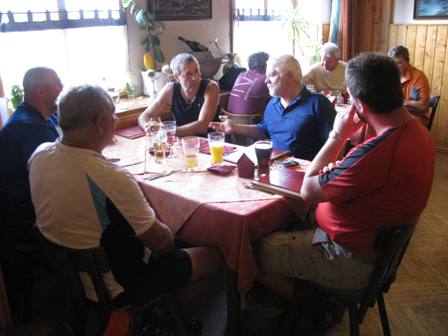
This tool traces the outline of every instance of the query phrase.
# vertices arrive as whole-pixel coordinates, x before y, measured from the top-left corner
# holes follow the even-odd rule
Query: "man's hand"
[[[228,119],[224,120],[226,121],[220,122],[211,122],[208,126],[218,132],[223,132],[226,134],[232,134],[233,132],[233,128],[234,124],[232,120]]]
[[[351,108],[347,108],[345,111],[341,111],[337,114],[334,122],[333,129],[340,137],[344,138],[348,138],[359,129],[360,129],[363,123],[359,118],[356,113],[356,109],[354,105],[352,105]]]

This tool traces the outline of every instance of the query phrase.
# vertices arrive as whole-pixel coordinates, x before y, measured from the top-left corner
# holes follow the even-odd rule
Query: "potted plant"
[[[157,62],[163,64],[165,60],[165,57],[160,46],[160,36],[165,28],[164,22],[156,20],[155,15],[147,10],[142,9],[139,4],[140,0],[121,0],[123,8],[127,9],[131,15],[133,15],[135,20],[140,27],[142,29],[146,30],[146,35],[142,41],[142,45],[145,45],[144,64],[146,70],[156,70],[157,66]]]
[[[24,96],[24,92],[23,88],[19,85],[12,85],[11,90],[11,98],[10,100],[14,111],[17,108],[18,106],[23,100]]]

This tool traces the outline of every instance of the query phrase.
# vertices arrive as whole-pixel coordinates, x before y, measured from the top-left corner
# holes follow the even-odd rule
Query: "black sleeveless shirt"
[[[189,103],[182,97],[181,92],[181,84],[177,81],[173,82],[173,91],[172,102],[171,106],[175,121],[176,121],[176,125],[180,126],[188,124],[194,122],[198,120],[200,111],[204,103],[204,94],[207,87],[210,81],[207,79],[201,79],[201,80],[197,94],[193,102]],[[214,118],[214,122],[215,121],[219,120],[218,116],[220,111],[219,105]]]

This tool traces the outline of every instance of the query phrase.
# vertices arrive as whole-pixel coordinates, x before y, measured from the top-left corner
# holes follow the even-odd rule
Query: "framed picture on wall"
[[[161,20],[191,20],[212,19],[212,0],[185,0],[181,1],[177,0],[148,0],[148,7],[150,11],[156,15],[156,19]]]
[[[448,19],[448,0],[414,0],[414,19]]]

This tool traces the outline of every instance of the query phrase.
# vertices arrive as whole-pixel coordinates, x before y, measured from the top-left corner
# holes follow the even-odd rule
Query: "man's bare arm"
[[[173,83],[169,83],[164,86],[157,96],[147,109],[140,115],[138,119],[138,123],[141,128],[145,130],[148,122],[151,117],[161,117],[170,107],[173,91]]]
[[[195,134],[206,133],[208,128],[209,123],[212,121],[216,113],[218,102],[219,88],[215,81],[210,81],[204,93],[204,102],[201,108],[199,115],[198,120],[188,124],[177,127],[176,131],[176,135],[181,137]]]
[[[138,236],[149,249],[155,253],[160,254],[164,253],[174,248],[174,239],[172,231],[163,223],[156,219],[155,221],[149,229]]]
[[[233,134],[246,136],[251,137],[255,139],[263,139],[267,136],[259,129],[257,125],[253,125],[235,124],[232,120],[228,119],[223,122],[210,122],[209,127],[214,129],[214,130],[219,132],[223,132],[227,134]]]

